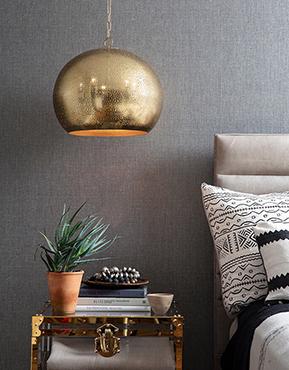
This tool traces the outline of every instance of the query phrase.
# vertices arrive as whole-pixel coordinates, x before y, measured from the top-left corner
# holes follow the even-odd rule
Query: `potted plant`
[[[48,270],[48,287],[50,299],[53,311],[57,314],[69,314],[74,313],[79,293],[82,278],[84,271],[80,270],[80,265],[90,262],[103,259],[105,258],[90,258],[98,253],[107,249],[111,246],[115,239],[108,239],[106,235],[109,225],[102,223],[102,219],[94,215],[91,215],[81,220],[76,220],[76,217],[84,205],[84,204],[71,216],[69,208],[64,207],[61,217],[55,232],[54,239],[50,239],[43,233],[41,233],[46,242],[46,245],[39,245],[42,250],[40,255]]]

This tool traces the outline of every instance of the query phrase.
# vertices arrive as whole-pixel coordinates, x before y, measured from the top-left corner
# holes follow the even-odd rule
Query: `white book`
[[[148,306],[137,306],[139,305],[133,306],[116,306],[86,305],[77,305],[76,307],[76,311],[96,311],[94,312],[103,311],[103,312],[110,311],[117,311],[124,312],[122,311],[130,312],[128,311],[137,312],[150,312],[152,307]]]
[[[112,306],[148,306],[149,304],[148,299],[146,298],[130,298],[110,297],[79,297],[77,303],[77,305],[91,305]]]
[[[135,312],[129,311],[131,312],[123,311],[77,311],[77,316],[85,316],[89,317],[94,316],[100,317],[104,316],[115,317],[137,317],[142,316],[147,317],[151,317],[151,312],[149,311],[143,311]]]

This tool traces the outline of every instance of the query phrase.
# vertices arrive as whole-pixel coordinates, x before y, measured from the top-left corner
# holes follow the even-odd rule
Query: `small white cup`
[[[172,303],[174,295],[170,293],[151,293],[153,294],[148,294],[147,297],[153,312],[157,315],[165,315],[168,311]]]

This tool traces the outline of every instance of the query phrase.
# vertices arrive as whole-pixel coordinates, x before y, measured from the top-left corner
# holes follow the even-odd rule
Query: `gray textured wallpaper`
[[[38,231],[53,229],[64,202],[74,207],[87,200],[86,212],[97,212],[112,224],[112,233],[123,236],[111,252],[113,264],[135,264],[151,281],[151,291],[173,291],[179,303],[179,310],[186,316],[185,355],[185,369],[211,370],[212,361],[212,244],[201,206],[199,186],[202,181],[212,181],[213,134],[217,132],[288,132],[289,111],[289,4],[287,0],[114,0],[114,46],[128,49],[152,64],[160,77],[165,91],[165,102],[161,120],[149,136],[132,138],[80,138],[67,135],[58,124],[52,107],[52,89],[59,70],[69,59],[83,51],[101,46],[105,32],[105,0],[2,0],[0,4],[1,22],[1,122],[0,127],[1,185],[1,304],[0,369],[29,369],[30,345],[30,316],[37,311],[47,296],[45,269],[41,263],[32,259],[40,238]],[[90,273],[99,265],[88,267]]]

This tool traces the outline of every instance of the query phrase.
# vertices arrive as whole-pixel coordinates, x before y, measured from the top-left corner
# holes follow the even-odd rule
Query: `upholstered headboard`
[[[289,135],[229,134],[217,134],[215,138],[214,173],[214,180],[215,184],[232,190],[259,194],[263,193],[289,191]],[[228,341],[230,323],[224,312],[221,297],[218,267],[215,262],[214,287],[214,365],[215,370],[220,370],[220,358]]]

